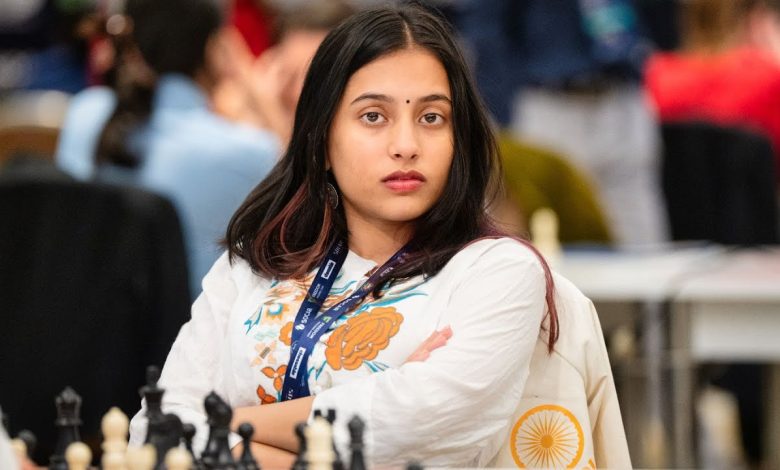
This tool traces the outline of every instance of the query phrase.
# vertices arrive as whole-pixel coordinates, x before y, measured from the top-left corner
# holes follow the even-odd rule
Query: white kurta
[[[308,364],[310,390],[315,396],[313,409],[336,408],[335,439],[343,455],[347,455],[348,435],[346,423],[354,414],[366,421],[366,452],[372,465],[402,464],[414,458],[428,466],[484,466],[495,456],[504,439],[521,396],[544,313],[545,279],[539,259],[526,247],[509,238],[477,241],[462,250],[435,276],[425,280],[419,277],[392,286],[379,300],[371,297],[331,327],[318,343]],[[224,254],[203,280],[204,291],[193,305],[192,318],[181,330],[166,361],[159,384],[166,389],[163,408],[197,427],[195,450],[203,449],[208,435],[202,401],[212,389],[234,407],[272,403],[280,399],[282,382],[288,362],[291,325],[314,274],[303,282],[270,280],[258,277],[242,259],[230,265]],[[350,252],[335,282],[326,307],[349,295],[377,265]],[[408,357],[431,333],[450,325],[454,336],[424,362],[404,363]],[[131,422],[131,442],[137,444],[145,434],[144,408]]]

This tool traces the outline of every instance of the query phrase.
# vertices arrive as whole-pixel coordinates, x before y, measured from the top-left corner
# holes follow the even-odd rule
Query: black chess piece
[[[160,371],[158,367],[154,366],[148,366],[146,370],[146,384],[139,391],[141,395],[146,401],[146,417],[151,421],[162,417],[162,398],[164,394],[164,389],[160,388],[158,384],[160,376]],[[148,442],[148,430],[145,442]]]
[[[209,432],[208,441],[201,460],[203,466],[208,469],[219,470],[235,470],[237,466],[231,451],[228,439],[230,432],[230,423],[232,419],[232,410],[228,404],[213,391],[205,398],[204,405],[208,416]]]
[[[67,387],[56,397],[55,402],[57,410],[57,417],[55,424],[58,430],[58,436],[53,455],[50,457],[49,470],[68,470],[68,465],[65,459],[65,453],[69,445],[80,440],[79,427],[82,423],[80,417],[81,398],[71,387]]]
[[[182,437],[186,448],[189,453],[194,456],[194,454],[192,446],[192,442],[197,431],[195,426],[190,423],[184,423],[182,427]]]
[[[254,433],[254,427],[249,423],[242,423],[238,429],[238,434],[242,437],[243,449],[238,465],[239,470],[260,470],[260,467],[258,463],[255,459],[251,451],[251,440]]]
[[[170,449],[179,445],[183,434],[183,424],[176,414],[164,414],[162,410],[162,400],[165,390],[158,385],[160,370],[155,366],[149,366],[146,372],[147,384],[140,389],[140,393],[146,400],[147,409],[146,414],[148,421],[145,442],[154,446],[156,451],[156,462],[155,469],[160,470],[164,468],[164,457]]]
[[[365,461],[363,437],[365,429],[365,423],[358,416],[354,416],[348,423],[348,427],[350,434],[350,447],[351,453],[349,470],[366,470],[366,465]]]
[[[294,430],[299,442],[299,445],[297,457],[293,465],[291,470],[306,470],[308,467],[308,463],[306,458],[307,444],[305,434],[305,430],[307,425],[304,421],[295,426]]]
[[[408,462],[405,468],[407,470],[424,470],[424,468],[419,462],[415,461],[412,461]]]

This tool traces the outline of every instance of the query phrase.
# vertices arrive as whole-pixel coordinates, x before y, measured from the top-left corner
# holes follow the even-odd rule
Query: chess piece
[[[146,401],[147,408],[146,415],[148,422],[145,443],[155,446],[157,461],[155,469],[162,470],[164,466],[164,458],[168,450],[179,445],[183,432],[183,426],[180,419],[174,414],[164,414],[162,410],[162,400],[165,390],[158,386],[160,375],[159,368],[150,365],[147,369],[147,384],[139,390]]]
[[[103,434],[104,440],[102,444],[103,454],[101,462],[104,470],[122,470],[126,467],[127,436],[129,425],[128,417],[117,407],[113,407],[103,417],[101,423],[101,429]]]
[[[254,433],[254,427],[249,423],[242,423],[237,430],[242,439],[243,450],[239,462],[239,468],[242,470],[261,470],[251,451],[251,439]]]
[[[559,265],[562,254],[559,238],[559,228],[558,217],[552,209],[548,208],[541,208],[533,213],[530,222],[530,228],[534,245],[544,257],[547,261],[549,265],[554,267]]]
[[[298,438],[299,446],[297,456],[292,468],[292,470],[306,470],[307,468],[306,454],[307,450],[307,444],[306,440],[305,431],[307,424],[304,422],[300,422],[295,426],[294,430],[297,438]]]
[[[319,416],[314,418],[311,424],[306,428],[305,433],[307,445],[306,459],[308,463],[309,470],[332,470],[335,457],[333,450],[332,431],[330,424],[323,417]]]
[[[74,442],[80,441],[79,428],[81,424],[80,413],[81,398],[71,387],[66,387],[55,400],[57,411],[57,418],[55,422],[58,429],[58,436],[53,455],[50,457],[49,470],[68,470],[68,466],[65,458],[65,452],[70,444]]]
[[[348,423],[348,427],[350,434],[350,446],[351,454],[349,470],[366,470],[366,466],[365,462],[363,436],[365,428],[365,424],[358,416],[354,416]]]
[[[236,463],[231,451],[228,439],[230,432],[230,423],[232,419],[232,410],[228,404],[213,391],[205,398],[204,405],[208,416],[209,432],[209,437],[201,461],[206,468],[218,470],[227,469],[233,469]]]
[[[419,462],[415,461],[411,461],[407,463],[406,470],[424,470],[424,468]]]
[[[18,432],[16,439],[20,440],[25,444],[27,457],[31,460],[34,452],[37,445],[37,439],[35,435],[30,431],[25,429]]]
[[[92,453],[89,447],[82,442],[77,441],[69,445],[65,453],[65,458],[69,470],[87,470],[91,462],[92,457]]]
[[[128,470],[151,470],[155,467],[157,459],[155,447],[151,444],[146,444],[141,447],[128,447],[126,454],[126,465]]]
[[[194,425],[190,423],[184,423],[182,430],[182,435],[186,450],[192,455],[194,456],[194,454],[192,446],[192,442],[195,435],[197,431]]]
[[[160,371],[158,367],[154,366],[148,366],[146,372],[146,385],[140,388],[140,395],[146,400],[146,416],[150,422],[163,416],[161,404],[164,390],[157,385],[160,377]],[[148,434],[146,441],[148,443]]]
[[[179,447],[171,448],[166,455],[164,461],[167,470],[191,470],[193,463],[193,459],[191,454],[186,449]]]
[[[318,409],[314,410],[314,417],[321,417],[325,418],[332,428],[336,420],[336,410],[331,408],[326,410],[326,414],[323,415],[322,411]],[[334,456],[333,469],[336,470],[344,470],[344,465],[339,452],[335,445],[335,442],[333,442],[333,450],[335,457]]]
[[[14,454],[18,462],[23,462],[27,457],[29,453],[28,449],[24,441],[18,438],[16,438],[11,440],[10,444]]]

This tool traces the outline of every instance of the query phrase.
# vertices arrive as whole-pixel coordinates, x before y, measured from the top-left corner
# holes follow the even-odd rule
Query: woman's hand
[[[421,362],[427,360],[431,352],[445,345],[452,335],[452,330],[449,325],[441,330],[435,331],[408,357],[405,363],[412,362]]]

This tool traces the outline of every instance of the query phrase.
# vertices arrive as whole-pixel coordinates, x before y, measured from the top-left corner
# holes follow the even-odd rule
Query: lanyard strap
[[[329,330],[330,325],[363,301],[367,295],[373,291],[379,281],[385,278],[404,261],[408,252],[406,247],[401,248],[381,267],[377,270],[347,298],[343,300],[320,315],[318,314],[344,262],[348,251],[346,243],[343,239],[335,242],[331,247],[325,260],[321,265],[304,301],[297,314],[293,326],[290,356],[283,384],[282,401],[310,395],[308,384],[308,360],[316,344],[322,335]]]

